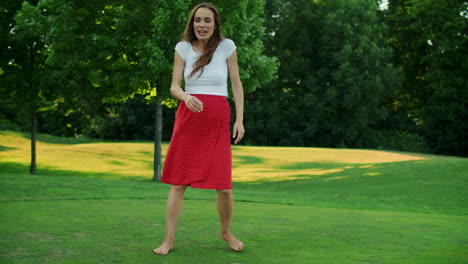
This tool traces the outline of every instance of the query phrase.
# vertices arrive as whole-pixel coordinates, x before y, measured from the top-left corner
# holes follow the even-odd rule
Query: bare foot
[[[169,253],[169,251],[173,249],[173,243],[171,242],[164,241],[161,246],[153,250],[154,253],[160,255],[165,255]]]
[[[232,249],[236,251],[240,251],[244,248],[244,244],[236,238],[235,238],[233,234],[229,232],[225,233],[222,233],[220,234],[221,238],[222,239],[228,242],[228,243],[231,248]]]

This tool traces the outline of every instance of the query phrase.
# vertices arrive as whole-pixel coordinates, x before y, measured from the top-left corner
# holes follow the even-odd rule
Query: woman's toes
[[[168,243],[164,242],[161,246],[153,250],[154,253],[160,255],[165,255],[169,253],[169,251],[173,249],[173,245],[171,245]]]
[[[232,249],[236,251],[240,251],[244,248],[244,244],[236,238],[230,233],[226,234],[221,234],[221,238],[224,240],[228,242],[228,243],[231,248]]]

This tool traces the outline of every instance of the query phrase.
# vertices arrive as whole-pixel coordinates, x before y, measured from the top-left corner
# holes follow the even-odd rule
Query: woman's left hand
[[[241,141],[245,133],[245,131],[243,123],[239,121],[237,121],[234,123],[233,130],[233,138],[235,138],[234,144],[236,144]]]

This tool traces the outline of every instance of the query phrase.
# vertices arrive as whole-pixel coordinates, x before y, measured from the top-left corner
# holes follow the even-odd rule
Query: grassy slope
[[[28,141],[15,133],[0,132],[0,199],[2,211],[0,219],[0,263],[148,263],[156,260],[160,263],[201,263],[464,263],[468,262],[467,199],[468,163],[466,159],[373,151],[291,148],[234,147],[234,174],[236,207],[233,227],[248,246],[245,252],[237,254],[226,249],[225,244],[216,239],[218,223],[215,208],[215,192],[205,190],[189,190],[186,195],[185,208],[181,219],[175,253],[163,258],[151,255],[151,249],[163,237],[164,201],[169,186],[150,182],[152,144],[133,142],[124,143],[76,142],[42,135],[39,147],[39,176],[27,176]]]

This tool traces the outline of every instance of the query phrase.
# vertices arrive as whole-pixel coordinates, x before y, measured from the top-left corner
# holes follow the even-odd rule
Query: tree
[[[424,121],[424,130],[431,146],[437,153],[468,156],[468,144],[466,140],[468,128],[468,93],[467,89],[468,55],[468,39],[467,35],[468,29],[468,2],[464,1],[448,0],[450,1],[411,1],[409,9],[411,17],[418,20],[415,26],[419,26],[427,46],[427,53],[422,59],[428,66],[426,73],[422,76],[424,80],[424,84],[428,97],[424,98],[425,103],[422,109],[422,117]]]
[[[155,179],[159,178],[161,165],[161,148],[163,87],[169,87],[173,52],[173,45],[177,42],[178,36],[172,27],[184,24],[185,16],[182,10],[187,10],[188,1],[103,1],[99,2],[87,1],[62,1],[50,0],[42,2],[42,8],[48,12],[49,31],[47,35],[47,40],[50,46],[50,55],[47,62],[52,69],[57,82],[64,84],[66,92],[64,96],[73,108],[79,108],[81,104],[87,107],[83,112],[96,116],[97,110],[105,104],[125,101],[137,94],[148,94],[152,92],[153,96],[148,96],[148,101],[155,101],[156,109],[155,150],[154,175]]]
[[[344,1],[328,1],[323,7],[326,13],[324,17],[323,33],[321,43],[321,65],[317,75],[318,90],[326,102],[325,111],[329,109],[328,113],[324,113],[323,120],[328,120],[321,125],[323,131],[328,131],[338,146],[363,146],[371,126],[386,118],[388,111],[385,105],[386,99],[392,95],[397,83],[393,82],[395,75],[392,66],[388,64],[391,57],[391,51],[385,44],[384,37],[385,25],[379,21],[375,1],[364,0]]]
[[[306,91],[309,83],[305,80],[317,68],[316,63],[317,37],[319,27],[316,4],[311,1],[280,1],[274,0],[266,2],[265,11],[266,33],[262,37],[266,47],[266,54],[270,56],[276,56],[280,63],[278,71],[278,78],[274,81],[262,86],[257,90],[247,95],[246,111],[250,114],[246,117],[246,125],[249,133],[245,140],[250,144],[271,145],[293,145],[300,146],[314,143],[304,141],[306,135],[315,135],[313,116],[316,99],[313,94]],[[307,100],[312,107],[306,108],[304,104]]]
[[[265,34],[264,20],[264,11],[265,1],[257,0],[220,0],[212,2],[218,7],[222,19],[223,35],[234,40],[238,48],[237,50],[239,63],[240,75],[245,91],[248,92],[254,91],[263,84],[267,83],[274,78],[278,67],[277,61],[274,56],[268,56],[264,55],[264,46],[262,40],[263,35]]]
[[[427,67],[426,62],[421,59],[426,52],[427,45],[422,38],[420,28],[416,26],[417,22],[415,18],[408,16],[406,7],[409,0],[390,0],[389,7],[386,17],[386,21],[389,28],[388,37],[389,44],[393,48],[394,52],[393,60],[394,64],[400,66],[403,70],[399,77],[402,81],[402,85],[397,91],[393,104],[394,116],[400,116],[398,123],[393,124],[399,129],[407,123],[411,123],[407,128],[413,130],[412,132],[419,133],[418,127],[421,127],[421,110],[424,104],[422,98],[426,97],[425,93],[427,92],[423,87],[423,80],[419,77],[424,75]]]
[[[391,1],[388,19],[388,23],[391,29],[390,34],[392,45],[396,51],[396,63],[401,64],[404,71],[402,88],[398,93],[398,104],[402,111],[407,113],[414,120],[415,126],[419,128],[419,133],[425,137],[434,151],[443,154],[468,155],[466,142],[467,120],[468,112],[466,103],[468,100],[466,88],[467,54],[467,12],[468,2],[452,0],[444,1],[434,1],[430,0],[422,1],[408,0],[404,1]]]
[[[1,62],[1,66],[3,73],[0,77],[2,81],[2,89],[5,89],[8,97],[13,108],[24,118],[30,120],[31,146],[31,153],[30,174],[36,174],[36,141],[37,113],[55,98],[58,87],[53,83],[48,70],[45,64],[49,51],[45,41],[45,36],[47,29],[45,17],[41,13],[39,9],[35,7],[36,2],[30,3],[25,1],[20,6],[9,1],[2,11],[6,13],[6,19],[7,25],[2,26],[6,37],[1,45],[5,47]]]
[[[148,44],[147,48],[154,47],[154,50],[147,55],[151,55],[148,65],[153,68],[153,71],[158,75],[152,75],[158,77],[153,81],[157,89],[156,94],[156,119],[155,144],[154,173],[153,180],[160,180],[161,176],[162,165],[161,158],[162,154],[161,150],[162,126],[162,107],[164,87],[170,87],[173,56],[174,52],[174,47],[180,34],[173,28],[183,28],[184,23],[187,16],[186,14],[188,5],[187,1],[162,1],[156,8],[152,22],[153,29],[152,31],[153,41]],[[150,46],[152,44],[155,46]]]

